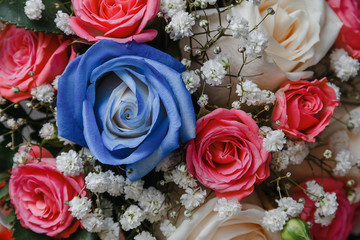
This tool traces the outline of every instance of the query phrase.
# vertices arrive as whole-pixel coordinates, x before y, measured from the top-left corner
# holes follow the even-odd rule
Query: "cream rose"
[[[177,229],[169,239],[170,240],[191,240],[189,239],[205,240],[220,239],[225,240],[229,239],[246,240],[252,239],[261,240],[281,240],[280,233],[276,233],[268,232],[262,225],[262,219],[264,215],[264,210],[257,206],[252,204],[242,204],[242,210],[230,217],[222,219],[218,216],[217,212],[213,211],[218,199],[219,198],[213,198],[201,207],[197,209],[191,218],[185,220],[179,225]]]
[[[312,77],[312,72],[303,70],[317,63],[322,59],[333,44],[337,36],[342,24],[336,15],[324,0],[304,0],[300,1],[288,0],[265,0],[258,7],[249,2],[245,1],[231,9],[228,13],[234,16],[240,16],[246,19],[249,23],[250,29],[258,23],[267,14],[267,9],[271,7],[275,10],[275,15],[271,15],[266,18],[265,22],[260,25],[258,29],[268,37],[269,44],[265,51],[265,56],[245,66],[242,72],[244,76],[259,74],[263,75],[248,78],[258,84],[260,88],[274,91],[286,80],[297,80]],[[231,71],[236,74],[242,63],[241,55],[238,51],[240,40],[232,37],[222,37],[215,45],[221,47],[222,53],[230,55]],[[225,106],[229,90],[225,88],[221,88],[207,87],[206,92],[209,96],[210,102],[221,106]],[[217,12],[214,10],[208,10],[207,15],[209,19],[209,26],[210,30],[216,30],[219,24]],[[204,35],[200,35],[195,38],[202,43],[206,43]],[[238,98],[233,87],[232,100],[236,100]],[[211,48],[208,52],[210,58],[215,57]],[[200,27],[194,26],[194,33],[201,31]],[[182,45],[188,44],[189,40],[183,40]],[[223,19],[223,23],[226,23],[226,19]],[[229,83],[229,79],[226,79],[226,83]],[[230,29],[227,33],[231,34]]]

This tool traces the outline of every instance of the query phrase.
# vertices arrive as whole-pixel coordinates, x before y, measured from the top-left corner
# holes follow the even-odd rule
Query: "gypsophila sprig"
[[[280,231],[284,228],[283,227],[288,219],[287,214],[281,209],[280,208],[276,208],[268,211],[265,211],[265,214],[262,220],[262,223],[265,228],[269,231],[273,232]]]
[[[118,240],[120,237],[120,227],[119,222],[114,222],[112,218],[111,217],[107,217],[106,219],[105,217],[103,229],[101,232],[97,233],[101,240]]]
[[[221,84],[222,83],[226,73],[227,73],[222,63],[217,59],[211,59],[207,61],[206,61],[201,68],[202,75],[205,80],[206,83],[212,86],[216,86]]]
[[[341,79],[342,82],[347,81],[351,78],[356,76],[360,68],[360,64],[358,60],[351,57],[348,54],[344,49],[334,49],[330,56],[330,65],[331,69],[335,72],[336,76]]]
[[[182,73],[182,78],[188,91],[192,94],[201,86],[200,79],[199,75],[194,72],[196,71],[191,70],[190,71],[186,71]]]
[[[103,172],[97,173],[90,172],[85,178],[85,182],[86,186],[87,189],[94,193],[103,193],[107,191],[108,187],[111,183],[110,179],[109,179],[107,174]]]
[[[295,217],[301,213],[303,211],[304,207],[304,203],[300,203],[292,198],[290,197],[284,197],[276,201],[280,209],[282,209],[285,213],[291,217]]]
[[[141,195],[138,200],[139,201],[139,205],[146,215],[146,219],[153,223],[160,220],[166,213],[167,205],[165,201],[166,196],[160,191],[153,187],[149,187],[151,188],[144,189],[141,194]]]
[[[68,151],[70,152],[63,152],[59,155],[56,158],[56,166],[58,171],[63,173],[66,176],[76,176],[82,173],[84,168],[84,162],[82,158],[80,157],[78,153],[73,150]]]
[[[45,123],[41,129],[40,128],[39,135],[40,137],[46,140],[49,140],[55,138],[56,131],[53,123],[49,122],[47,123]]]
[[[82,197],[76,196],[70,201],[69,202],[70,209],[69,207],[68,211],[70,211],[72,216],[78,219],[82,219],[88,215],[90,213],[92,205],[92,201],[85,196],[80,196]]]
[[[146,231],[142,231],[142,232],[135,236],[134,239],[135,240],[155,240],[157,239],[153,236],[152,236],[150,232]]]
[[[218,216],[222,219],[228,218],[232,216],[242,209],[242,205],[239,203],[238,199],[234,198],[230,200],[228,200],[225,198],[219,198],[214,208],[214,211],[218,213]]]
[[[32,89],[31,92],[31,96],[32,94],[33,98],[41,102],[47,103],[51,103],[54,96],[54,90],[50,84],[45,84]]]
[[[360,108],[357,108],[350,112],[348,120],[348,127],[354,134],[358,134],[360,131]]]
[[[135,205],[130,205],[126,210],[120,217],[120,223],[123,229],[123,230],[127,231],[135,228],[141,225],[141,223],[144,219],[145,214],[143,212],[139,207]]]
[[[186,209],[191,211],[192,210],[204,203],[206,196],[206,190],[202,190],[201,188],[194,189],[190,188],[188,188],[185,190],[185,194],[181,195],[180,200],[181,203]]]
[[[42,18],[42,11],[45,10],[45,6],[42,2],[42,0],[27,0],[25,3],[24,11],[27,17],[31,20],[38,20]]]
[[[345,176],[346,173],[352,168],[353,164],[352,165],[353,157],[349,150],[343,149],[338,152],[335,158],[336,164],[335,168],[333,170],[334,173],[339,176]]]
[[[64,11],[59,10],[56,14],[56,18],[54,20],[55,23],[57,28],[58,28],[62,31],[67,35],[71,35],[75,34],[71,27],[69,23],[70,16],[66,13],[62,12]]]
[[[13,158],[14,165],[15,164],[24,164],[29,160],[32,158],[31,155],[26,152],[27,151],[22,150],[16,153],[15,154]]]
[[[283,130],[275,130],[267,133],[265,138],[263,140],[263,145],[266,151],[271,152],[282,150],[285,143],[286,143],[285,134],[281,131]]]
[[[160,225],[160,229],[163,235],[167,238],[168,238],[176,231],[176,227],[169,221],[171,220],[165,219]]]
[[[81,223],[82,225],[87,231],[92,232],[100,232],[104,229],[105,225],[105,220],[103,214],[102,216],[101,210],[96,210],[92,213],[87,214],[84,218],[81,219]]]
[[[189,37],[193,35],[192,31],[192,27],[195,25],[195,19],[192,15],[187,12],[184,11],[180,11],[175,13],[172,17],[170,22],[166,27],[165,29],[167,33],[169,33],[170,38],[173,40],[177,40],[181,39],[185,37]]]

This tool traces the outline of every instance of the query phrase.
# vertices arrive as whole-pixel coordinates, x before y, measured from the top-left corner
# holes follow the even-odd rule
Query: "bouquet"
[[[360,217],[360,80],[359,76],[360,0],[140,0],[136,1],[104,0],[28,0],[14,1],[6,0],[0,3],[0,221],[13,233],[5,233],[3,238],[22,239],[71,239],[75,240],[232,239],[294,240],[299,239],[356,239]]]

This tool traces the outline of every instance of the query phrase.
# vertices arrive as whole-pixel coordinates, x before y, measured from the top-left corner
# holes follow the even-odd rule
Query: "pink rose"
[[[47,34],[40,32],[36,33],[32,31],[21,28],[8,24],[0,34],[0,96],[1,96],[13,102],[18,102],[31,97],[30,92],[32,88],[52,82],[56,76],[62,74],[69,61],[75,57],[75,52],[71,51],[69,45],[72,41],[61,35]],[[22,91],[17,94],[13,92],[12,87],[18,87]],[[31,71],[34,75],[30,76]]]
[[[336,47],[345,49],[353,58],[360,58],[360,5],[358,0],[327,0],[328,3],[338,16],[343,24],[335,44]]]
[[[196,138],[190,141],[187,145],[187,152],[186,156],[187,164],[190,173],[200,181],[204,185],[214,190],[219,198],[224,197],[228,199],[237,198],[240,200],[253,192],[255,183],[260,183],[269,176],[269,168],[270,154],[263,148],[262,139],[258,133],[259,129],[254,120],[244,111],[233,109],[230,110],[219,108],[198,120],[196,128]]]
[[[15,213],[22,226],[38,233],[44,233],[50,237],[61,238],[68,238],[71,234],[75,232],[80,224],[79,220],[74,219],[68,210],[69,206],[64,204],[65,201],[69,201],[80,193],[85,196],[83,189],[85,185],[83,176],[71,177],[66,177],[56,170],[56,160],[53,158],[42,158],[40,162],[32,162],[25,165],[21,164],[13,169],[9,184],[9,194],[15,209]],[[33,153],[38,159],[39,155],[38,149],[34,149]]]
[[[323,227],[321,225],[314,222],[314,214],[316,210],[315,206],[315,202],[309,199],[305,193],[298,187],[295,188],[292,194],[292,197],[297,200],[301,198],[305,199],[305,206],[304,211],[301,216],[301,218],[312,223],[312,228],[311,226],[310,233],[313,240],[346,240],[352,229],[356,225],[358,218],[359,204],[352,204],[348,201],[346,193],[344,189],[344,185],[341,181],[335,180],[331,178],[323,178],[325,179],[318,178],[320,179],[315,179],[318,184],[322,185],[325,191],[330,193],[335,192],[337,197],[337,201],[339,205],[337,210],[335,216],[330,225]],[[299,186],[306,188],[306,181]]]
[[[153,29],[144,30],[148,22],[156,16],[159,10],[160,0],[130,0],[126,1],[120,0],[97,0],[93,1],[89,0],[72,0],[74,11],[76,16],[70,19],[70,25],[74,32],[80,37],[84,38],[89,41],[98,41],[102,39],[110,39],[122,43],[134,40],[137,42],[145,42],[150,41],[156,37],[157,31]]]
[[[327,78],[320,79],[322,80],[306,81],[290,81],[283,84],[279,90],[275,93],[276,99],[276,103],[272,115],[272,123],[274,128],[279,129],[290,135],[291,138],[300,139],[311,142],[315,141],[314,137],[321,133],[330,122],[330,118],[333,114],[336,106],[340,104],[336,99],[336,94],[332,87],[327,85]]]

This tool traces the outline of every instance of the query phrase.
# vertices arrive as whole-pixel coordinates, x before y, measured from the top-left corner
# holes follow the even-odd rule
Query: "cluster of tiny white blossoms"
[[[335,216],[336,211],[338,206],[337,200],[336,193],[332,193],[326,192],[324,191],[323,187],[318,184],[317,184],[315,180],[310,181],[306,182],[307,188],[307,195],[311,200],[315,202],[316,210],[314,214],[314,219],[315,223],[321,224],[323,226],[328,226],[332,221],[332,220]]]
[[[53,102],[54,92],[54,91],[53,87],[49,84],[44,84],[32,89],[31,90],[31,91],[32,98],[44,103],[49,103]]]
[[[7,128],[14,130],[18,129],[26,124],[26,120],[22,118],[15,119],[13,118],[9,118],[6,114],[2,114],[0,117],[0,122],[1,122],[5,123]]]
[[[265,211],[265,214],[262,220],[263,225],[267,230],[272,232],[281,231],[286,223],[286,221],[290,218],[298,216],[303,210],[304,208],[304,203],[302,202],[297,201],[290,197],[280,198],[282,199],[276,201],[278,204],[278,208],[267,211]]]
[[[236,87],[236,92],[240,98],[240,103],[245,103],[250,106],[251,105],[258,105],[269,104],[274,103],[276,98],[275,97],[274,93],[268,90],[262,90],[253,82],[249,80],[244,80],[246,81],[241,81]]]
[[[125,180],[123,176],[114,174],[111,170],[107,170],[109,171],[96,173],[97,172],[91,172],[85,177],[85,181],[86,187],[89,190],[94,193],[102,193],[107,192],[111,195],[114,196],[118,196],[122,194],[124,190],[123,189],[124,183],[125,185]]]
[[[351,129],[352,133],[357,134],[360,132],[360,108],[357,108],[350,112],[347,124],[349,129]]]
[[[56,134],[56,132],[54,124],[52,122],[48,122],[43,125],[39,132],[39,136],[44,139],[47,140],[49,140],[55,138]]]
[[[197,102],[197,103],[201,108],[205,107],[208,103],[209,98],[207,94],[202,94],[199,98]]]
[[[142,232],[135,236],[134,239],[135,240],[155,240],[157,239],[153,236],[152,236],[150,232],[146,231],[142,231]]]
[[[65,13],[60,10],[56,13],[56,17],[54,20],[55,23],[57,28],[64,32],[67,35],[75,34],[71,27],[69,23],[70,16],[66,13]]]
[[[26,16],[31,20],[38,20],[42,18],[42,11],[45,10],[45,6],[42,1],[43,0],[27,0],[25,3],[24,11]]]
[[[330,65],[331,69],[335,72],[336,76],[342,80],[340,81],[347,81],[351,78],[356,76],[360,68],[360,64],[358,60],[351,57],[348,54],[344,49],[334,49],[330,56]]]
[[[286,140],[285,135],[282,130],[274,130],[270,129],[270,131],[266,131],[266,134],[264,138],[263,139],[263,147],[264,147],[266,151],[271,152],[279,151],[283,149],[284,145],[285,143],[286,145]],[[264,128],[265,127],[260,128],[263,130]]]
[[[65,177],[66,176],[75,176],[79,175],[83,172],[84,166],[84,162],[82,158],[76,151],[72,150],[68,151],[70,152],[63,152],[59,155],[56,158],[56,166],[58,171],[63,173]]]
[[[201,86],[199,74],[192,70],[187,70],[182,73],[182,78],[188,91],[192,94]]]
[[[239,203],[238,199],[234,198],[230,200],[228,200],[225,198],[219,198],[214,208],[214,212],[218,212],[218,216],[222,219],[228,218],[238,213],[242,209],[242,205]]]
[[[353,166],[354,157],[352,155],[350,151],[346,149],[342,149],[337,153],[335,158],[336,164],[335,168],[333,170],[334,173],[339,176],[345,176],[350,170]]]
[[[303,141],[298,141],[286,140],[286,149],[282,149],[281,151],[274,152],[272,153],[271,166],[275,171],[280,171],[285,169],[290,165],[296,165],[301,164],[306,157],[309,153],[309,148],[307,144]]]
[[[20,150],[16,153],[15,154],[13,157],[13,163],[16,164],[24,164],[28,161],[32,159],[32,156],[28,153],[24,150],[26,149],[21,149],[23,150]]]

